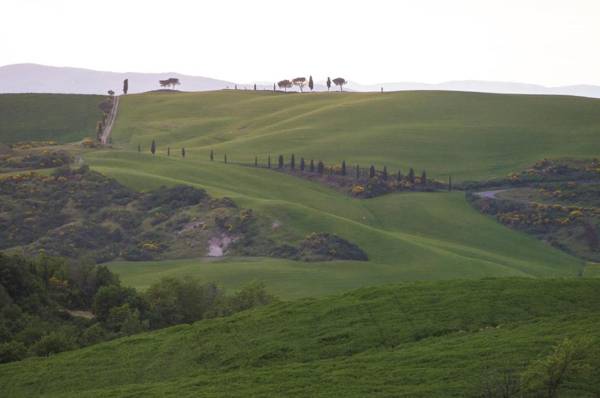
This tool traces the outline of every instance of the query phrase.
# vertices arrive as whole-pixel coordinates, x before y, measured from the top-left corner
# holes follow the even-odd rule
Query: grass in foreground
[[[512,278],[474,281],[423,282],[358,290],[338,296],[281,303],[229,317],[137,335],[44,359],[32,359],[0,366],[0,388],[11,397],[174,396],[228,396],[233,397],[256,396],[366,396],[455,397],[476,396],[489,370],[513,369],[518,375],[535,360],[549,354],[552,346],[568,337],[596,336],[588,357],[594,370],[589,377],[571,376],[560,394],[564,397],[593,397],[599,388],[597,331],[600,326],[600,279],[542,280]]]

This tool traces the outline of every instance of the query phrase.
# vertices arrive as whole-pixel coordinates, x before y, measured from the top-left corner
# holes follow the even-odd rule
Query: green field
[[[118,263],[112,268],[122,275],[126,283],[142,287],[166,273],[184,271],[206,279],[222,282],[229,288],[254,280],[268,280],[270,288],[284,296],[292,297],[337,291],[349,288],[402,280],[495,276],[575,276],[584,263],[526,235],[516,233],[479,213],[468,205],[462,192],[394,194],[368,200],[353,199],[321,185],[279,173],[197,159],[168,158],[120,151],[106,151],[92,154],[86,157],[94,168],[138,189],[149,189],[164,184],[169,185],[186,183],[205,188],[214,196],[228,195],[243,206],[252,208],[261,215],[276,220],[294,236],[301,236],[314,231],[334,232],[358,244],[369,255],[370,261],[366,263],[336,263],[314,264],[264,259],[265,267],[258,265],[256,259],[234,261],[223,266],[221,262],[204,264],[192,261],[152,263]]]
[[[94,138],[97,121],[101,119],[102,114],[98,106],[102,100],[103,96],[90,95],[40,94],[0,94],[0,143],[8,144],[25,141],[55,141],[61,143],[66,143],[80,140],[87,137]]]
[[[253,162],[255,154],[265,162],[267,153],[302,156],[332,163],[345,159],[349,164],[386,166],[394,172],[399,166],[406,173],[409,167],[427,170],[432,177],[444,177],[450,174],[457,180],[503,176],[512,171],[520,170],[545,157],[596,157],[600,146],[600,100],[576,97],[512,95],[424,91],[417,92],[284,94],[267,92],[221,91],[205,93],[148,94],[123,97],[114,137],[115,141],[133,148],[140,144],[148,148],[152,139],[156,140],[161,151],[166,151],[166,146],[176,147],[185,146],[192,157],[207,158],[210,147],[215,150],[219,160],[225,150],[232,160]]]
[[[510,369],[519,374],[536,360],[547,356],[555,345],[568,337],[595,336],[585,361],[592,370],[586,375],[569,375],[560,397],[594,398],[600,390],[600,356],[597,331],[600,326],[600,279],[542,280],[512,278],[475,281],[424,282],[363,289],[332,297],[285,302],[223,318],[204,321],[137,335],[54,356],[49,359],[30,359],[0,366],[0,389],[6,397],[220,397],[276,396],[287,397],[391,397],[453,397],[480,396],[482,385],[494,371]]]
[[[573,97],[522,96],[441,92],[294,94],[226,91],[205,93],[149,94],[122,96],[111,149],[87,152],[83,162],[141,192],[165,185],[187,184],[205,189],[213,196],[227,196],[279,226],[278,238],[295,242],[312,232],[333,232],[363,248],[370,261],[299,262],[272,258],[208,258],[139,262],[116,261],[108,264],[126,285],[143,289],[167,275],[213,281],[230,291],[257,280],[284,301],[231,316],[140,334],[41,359],[32,358],[0,366],[0,391],[10,397],[164,397],[211,396],[360,397],[453,397],[480,396],[482,384],[509,368],[517,376],[566,338],[592,337],[586,365],[590,372],[570,375],[560,397],[592,398],[600,395],[599,372],[600,283],[597,264],[586,263],[530,236],[509,229],[469,206],[463,192],[397,193],[366,200],[354,199],[324,185],[277,172],[221,162],[224,151],[233,160],[252,162],[255,155],[265,160],[266,153],[302,156],[334,162],[387,165],[390,170],[426,169],[430,177],[446,178],[450,173],[456,181],[503,176],[545,157],[595,157],[600,146],[600,101]],[[151,140],[157,140],[158,152],[154,157],[148,151]],[[208,161],[209,149],[215,149],[217,161]],[[178,156],[181,146],[188,151],[185,160]],[[63,131],[62,141],[76,140]],[[53,139],[41,133],[36,139]],[[174,156],[166,157],[167,145]]]
[[[333,232],[357,244],[369,254],[369,263],[310,264],[270,259],[238,259],[223,261],[185,260],[156,263],[116,263],[111,265],[127,283],[141,288],[164,275],[193,275],[235,288],[254,279],[267,281],[270,289],[284,297],[308,296],[394,281],[494,276],[577,276],[584,263],[524,234],[515,233],[473,210],[465,201],[463,192],[395,194],[369,200],[352,199],[327,187],[276,172],[221,163],[222,152],[227,151],[229,159],[251,162],[256,154],[263,160],[267,153],[303,156],[334,162],[372,162],[380,166],[426,168],[430,176],[443,178],[451,173],[455,180],[500,176],[546,157],[573,156],[593,156],[600,145],[600,101],[573,97],[525,96],[442,92],[365,93],[288,95],[263,92],[220,91],[207,93],[147,94],[123,97],[112,141],[121,149],[89,154],[85,159],[96,169],[136,189],[147,190],[163,185],[190,184],[207,189],[214,196],[230,196],[237,202],[281,223],[291,237],[299,238],[313,231]],[[147,149],[154,138],[158,143],[158,155],[153,158]],[[182,145],[188,150],[186,160],[177,156]],[[216,162],[208,161],[209,149],[216,150]],[[173,157],[166,157],[166,147],[171,147]],[[143,145],[143,153],[137,154],[137,144]]]
[[[92,167],[136,189],[147,190],[163,185],[189,184],[207,189],[213,196],[231,196],[237,203],[281,224],[287,238],[297,241],[310,232],[333,232],[357,244],[369,254],[370,262],[304,263],[273,259],[240,258],[214,261],[194,259],[149,263],[143,262],[111,264],[127,284],[143,287],[165,275],[193,275],[234,289],[252,280],[265,280],[271,290],[285,298],[327,294],[361,286],[409,280],[469,278],[492,276],[573,276],[581,273],[584,263],[524,234],[515,233],[469,207],[462,192],[393,194],[370,200],[356,200],[319,184],[272,172],[219,162],[224,151],[234,160],[251,162],[256,153],[263,161],[267,153],[301,156],[335,162],[387,165],[392,172],[400,166],[405,173],[410,166],[427,169],[429,176],[443,178],[451,173],[455,181],[504,175],[544,157],[593,156],[600,145],[600,100],[573,97],[504,95],[444,92],[352,93],[287,94],[264,92],[223,91],[198,93],[152,93],[122,97],[113,137],[116,149],[87,153],[84,160]],[[5,95],[0,98],[14,108],[10,124],[17,125],[18,116],[33,113],[31,103],[44,103],[44,107],[30,115],[31,131],[43,132],[44,118],[62,118],[60,125],[73,126],[77,115],[95,122],[97,96]],[[147,150],[152,139],[158,142],[158,155],[153,158]],[[61,130],[59,141],[76,139],[65,130]],[[186,160],[176,156],[183,145],[188,150]],[[217,162],[208,161],[209,149],[215,149]],[[61,111],[46,111],[61,101]],[[166,146],[171,147],[174,156],[166,157]],[[142,155],[137,153],[138,143],[144,147]],[[28,138],[49,139],[48,134]]]

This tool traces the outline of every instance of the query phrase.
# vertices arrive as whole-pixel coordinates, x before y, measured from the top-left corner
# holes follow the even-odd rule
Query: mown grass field
[[[448,281],[422,282],[363,289],[331,297],[285,302],[223,318],[204,321],[137,335],[54,356],[48,359],[30,359],[0,366],[0,388],[7,397],[124,397],[245,397],[249,396],[314,397],[451,397],[480,396],[483,382],[492,380],[490,373],[510,369],[518,375],[536,360],[549,355],[553,346],[565,339],[587,336],[592,339],[586,360],[592,371],[586,375],[569,375],[559,396],[578,398],[595,397],[600,388],[600,356],[597,331],[600,326],[600,279],[552,280],[508,278],[476,281]]]
[[[98,106],[102,100],[103,96],[90,95],[41,94],[0,94],[0,143],[7,144],[24,141],[55,141],[61,143],[66,143],[80,140],[87,137],[93,138],[95,136],[96,122],[101,119],[102,114]]]
[[[406,173],[410,166],[419,171],[425,168],[432,177],[444,177],[451,174],[455,180],[476,179],[505,175],[511,171],[520,170],[545,157],[595,157],[600,147],[600,100],[576,97],[552,96],[505,95],[451,92],[325,93],[290,94],[244,91],[219,91],[206,93],[156,93],[123,97],[114,136],[116,141],[133,149],[140,143],[148,149],[152,139],[156,140],[160,151],[165,152],[168,145],[178,148],[184,145],[192,157],[206,158],[212,147],[220,160],[226,151],[231,160],[253,162],[256,154],[264,163],[268,153],[301,156],[338,164],[344,159],[350,164],[386,166],[394,172],[399,166]]]

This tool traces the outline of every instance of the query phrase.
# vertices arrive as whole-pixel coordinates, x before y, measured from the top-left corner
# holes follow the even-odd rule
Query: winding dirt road
[[[474,194],[483,198],[494,199],[496,199],[496,195],[501,192],[508,190],[506,189],[502,189],[498,190],[495,190],[479,192],[477,192]]]
[[[119,102],[119,96],[115,96],[113,106],[109,114],[108,120],[101,135],[100,140],[103,145],[107,145],[117,115]]]

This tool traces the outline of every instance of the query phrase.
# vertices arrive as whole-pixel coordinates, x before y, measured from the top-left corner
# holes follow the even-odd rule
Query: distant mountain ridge
[[[123,79],[129,79],[129,93],[138,93],[160,89],[158,81],[173,77],[180,79],[182,85],[176,88],[185,91],[205,91],[236,87],[249,90],[254,88],[254,82],[246,84],[198,76],[193,76],[172,72],[164,73],[110,72],[68,67],[58,67],[35,64],[14,64],[0,67],[0,93],[62,93],[85,94],[103,94],[110,90],[121,93]],[[533,84],[509,82],[481,81],[452,81],[434,84],[411,82],[393,82],[374,84],[362,84],[350,81],[343,89],[349,91],[389,91],[426,90],[463,91],[498,93],[552,95],[570,95],[595,98],[600,98],[600,86],[590,85],[577,85],[550,87]],[[256,82],[257,90],[271,90],[274,83]],[[325,91],[326,87],[322,81],[315,81],[315,91]],[[297,91],[296,87],[287,91]],[[333,85],[331,90],[338,90]]]
[[[59,93],[82,94],[104,94],[109,90],[113,90],[117,93],[121,93],[124,79],[129,79],[129,93],[137,93],[160,89],[158,81],[172,77],[180,79],[182,85],[176,87],[185,91],[200,91],[215,90],[232,87],[235,83],[211,78],[185,75],[177,73],[128,73],[108,72],[77,68],[65,67],[57,67],[34,64],[15,64],[0,67],[0,93]]]
[[[481,81],[474,80],[472,81],[452,81],[435,84],[404,82],[396,82],[367,85],[363,85],[358,83],[350,82],[347,87],[355,91],[378,91],[382,88],[386,91],[425,90],[460,91],[493,93],[514,94],[553,95],[570,95],[595,98],[600,98],[600,86],[588,85],[577,85],[550,87],[540,85],[523,83],[509,82]]]

